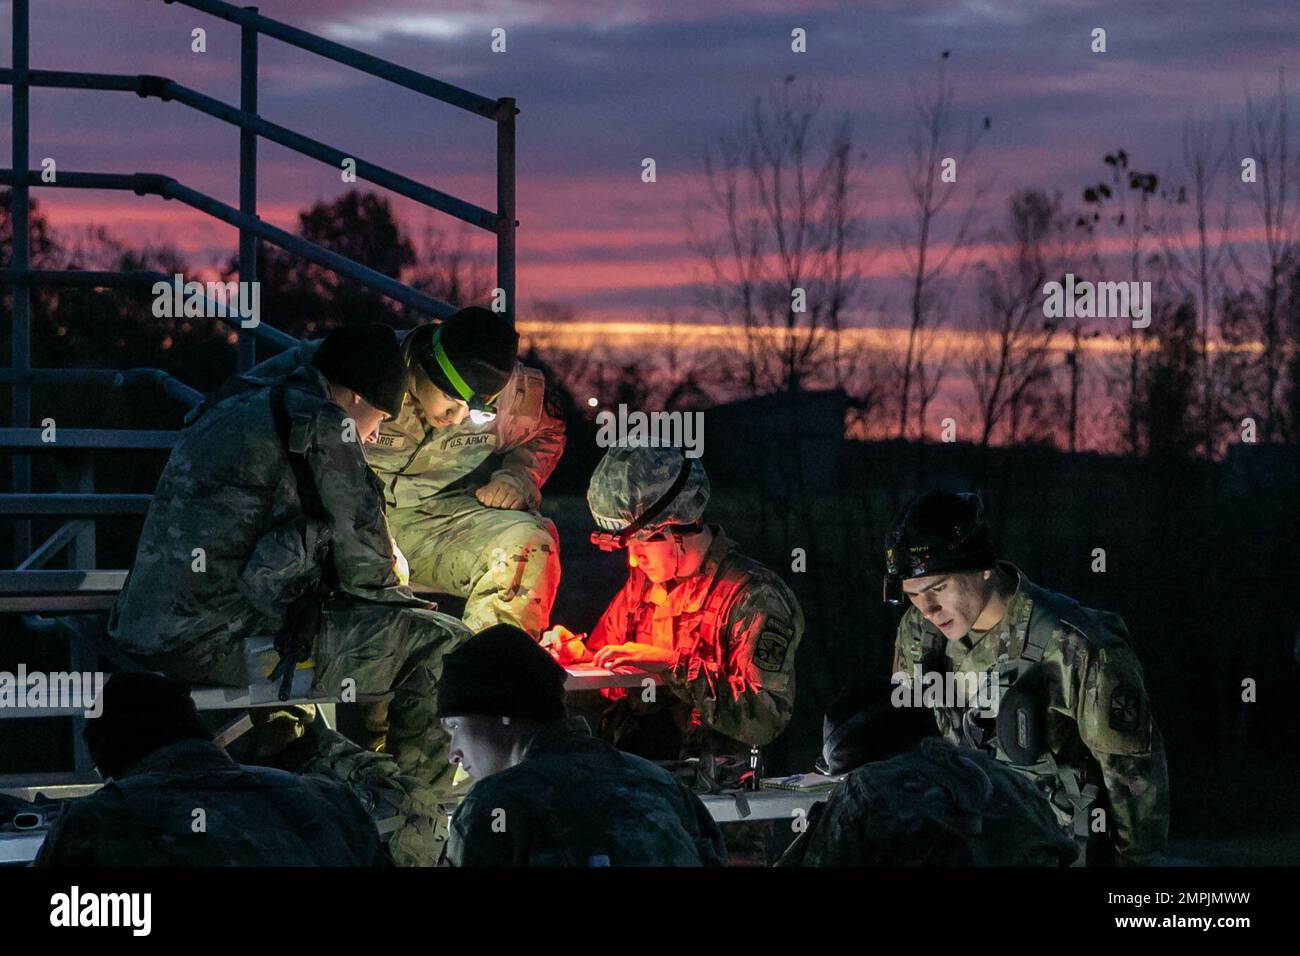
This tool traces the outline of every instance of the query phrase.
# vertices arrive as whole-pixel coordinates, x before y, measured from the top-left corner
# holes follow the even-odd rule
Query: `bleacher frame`
[[[58,429],[51,443],[32,423],[32,389],[41,385],[149,385],[188,410],[202,399],[201,393],[158,369],[41,369],[32,367],[32,286],[58,286],[147,288],[172,277],[153,271],[48,270],[31,268],[30,195],[31,188],[110,189],[181,202],[238,229],[239,280],[256,281],[258,240],[266,241],[432,318],[445,318],[455,308],[377,270],[260,220],[257,214],[258,140],[268,140],[338,169],[345,159],[354,161],[356,177],[496,235],[496,284],[504,294],[505,317],[513,324],[515,304],[515,99],[489,98],[327,39],[222,0],[166,0],[237,26],[240,33],[240,99],[237,107],[161,76],[30,69],[30,0],[12,0],[12,62],[0,72],[0,84],[12,87],[12,163],[0,172],[0,184],[11,187],[12,259],[0,272],[0,286],[12,288],[10,367],[0,371],[0,384],[11,389],[11,427],[0,429],[0,449],[12,456],[10,492],[0,495],[0,518],[14,522],[13,567],[0,572],[0,613],[21,613],[39,629],[42,612],[99,612],[110,606],[127,572],[96,567],[95,518],[146,512],[150,495],[95,493],[93,456],[102,451],[155,451],[172,447],[176,432],[115,429]],[[496,125],[496,210],[489,210],[261,117],[258,113],[258,49],[263,35],[489,120]],[[30,89],[35,88],[128,92],[178,104],[239,128],[239,205],[234,208],[162,174],[59,171],[51,182],[30,166]],[[247,371],[258,359],[258,343],[274,352],[296,345],[298,340],[263,321],[246,328],[229,305],[208,300],[208,312],[238,333],[238,369]],[[59,455],[59,492],[33,490],[32,455]],[[80,641],[71,641],[70,670],[96,671],[98,653]],[[76,716],[72,725],[76,773],[89,774],[91,769]],[[32,518],[64,518],[52,534],[33,548]],[[46,568],[62,555],[67,568]],[[252,687],[245,695],[251,707],[258,692]]]

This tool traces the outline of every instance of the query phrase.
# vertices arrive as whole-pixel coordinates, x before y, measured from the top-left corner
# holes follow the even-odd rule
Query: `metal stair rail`
[[[497,286],[503,293],[506,318],[513,323],[515,290],[515,99],[488,98],[262,15],[253,7],[241,7],[218,0],[167,0],[239,26],[240,34],[240,101],[236,107],[161,76],[34,70],[29,65],[31,0],[12,0],[12,62],[0,72],[0,84],[12,87],[12,163],[0,172],[0,184],[11,187],[12,259],[0,272],[0,286],[12,287],[10,368],[0,370],[0,384],[12,390],[11,428],[0,428],[0,451],[12,459],[10,493],[0,495],[0,517],[14,522],[13,570],[0,572],[0,613],[48,610],[85,611],[107,607],[126,572],[96,570],[94,518],[145,512],[150,496],[94,493],[92,455],[103,450],[153,450],[172,447],[175,432],[114,429],[60,429],[56,442],[46,444],[32,424],[32,388],[37,385],[151,385],[188,408],[203,398],[200,393],[157,369],[37,369],[32,367],[32,286],[147,287],[173,277],[154,271],[39,270],[31,268],[30,188],[114,189],[181,202],[239,229],[239,280],[257,281],[257,240],[263,240],[371,289],[418,312],[440,319],[452,313],[453,307],[358,262],[262,221],[257,215],[257,143],[264,138],[338,169],[345,158],[355,162],[355,176],[496,235]],[[258,116],[258,46],[263,35],[488,119],[496,124],[497,209],[491,211]],[[157,172],[125,174],[62,170],[48,183],[30,165],[30,91],[32,87],[129,92],[193,109],[240,129],[239,202],[237,209]],[[258,342],[277,352],[298,341],[264,322],[245,328],[236,309],[205,297],[208,312],[237,331],[240,371],[256,363]],[[31,455],[57,453],[63,465],[59,493],[32,491]],[[58,517],[68,519],[38,547],[32,548],[31,518]],[[73,644],[71,666],[78,671],[93,668],[94,654]],[[73,728],[78,772],[88,767],[76,717]],[[66,551],[69,570],[46,570],[44,566]]]
[[[0,382],[12,388],[12,427],[0,434],[0,448],[13,452],[11,495],[0,497],[0,515],[27,519],[38,505],[32,495],[30,451],[39,448],[31,426],[31,385],[45,382],[80,383],[105,380],[103,370],[38,370],[31,367],[31,285],[147,286],[171,277],[145,270],[120,273],[30,269],[29,192],[31,187],[117,189],[177,200],[239,229],[239,270],[241,281],[256,278],[256,239],[264,240],[359,283],[424,314],[444,318],[453,308],[390,277],[260,220],[256,214],[258,138],[265,138],[337,168],[345,158],[355,160],[356,176],[497,235],[497,286],[503,290],[507,317],[513,321],[515,256],[515,99],[491,99],[417,72],[221,0],[168,0],[239,26],[241,35],[241,96],[237,108],[164,77],[29,69],[29,0],[12,0],[12,66],[0,71],[0,83],[12,86],[13,167],[0,171],[0,184],[12,186],[13,256],[8,268],[0,270],[0,285],[13,286],[11,363]],[[258,40],[262,34],[494,121],[497,127],[497,211],[490,211],[258,116]],[[175,102],[240,128],[239,208],[230,207],[167,176],[154,173],[116,174],[67,171],[48,183],[29,167],[30,87],[120,91]],[[245,329],[235,315],[209,302],[210,309],[239,332],[239,369],[253,366],[259,339],[277,351],[296,341],[264,323]],[[29,520],[15,526],[15,563],[24,571],[33,555]],[[185,386],[157,372],[134,371],[135,379],[148,375],[170,395],[191,402]],[[127,447],[112,429],[104,429],[100,446],[88,435],[85,447]],[[75,502],[47,497],[48,509]],[[44,544],[38,550],[42,563],[54,555]],[[59,541],[70,537],[61,528]]]

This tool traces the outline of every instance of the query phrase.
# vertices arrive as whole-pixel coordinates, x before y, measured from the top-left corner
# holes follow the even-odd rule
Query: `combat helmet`
[[[696,530],[702,527],[704,510],[710,494],[709,480],[700,459],[687,457],[681,449],[666,447],[616,447],[608,450],[592,475],[587,494],[589,509],[600,531],[591,533],[591,542],[602,550],[611,551],[625,547],[632,538],[647,537],[660,529],[685,527]]]
[[[907,579],[937,574],[977,571],[993,567],[996,561],[987,526],[983,519],[983,505],[979,495],[932,490],[911,501],[897,516],[886,538],[885,551],[884,602],[893,605],[903,604],[905,598],[902,583]]]

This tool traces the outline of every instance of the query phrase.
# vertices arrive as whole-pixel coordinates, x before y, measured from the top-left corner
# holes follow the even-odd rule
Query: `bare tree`
[[[1147,251],[1149,234],[1154,232],[1150,199],[1157,191],[1158,179],[1157,174],[1130,169],[1127,151],[1120,149],[1105,155],[1102,162],[1111,167],[1111,183],[1102,182],[1084,189],[1083,196],[1085,204],[1095,207],[1089,215],[1082,216],[1079,221],[1095,240],[1102,223],[1119,238],[1125,248],[1130,282],[1138,282],[1143,266],[1152,264],[1151,254]],[[1139,329],[1129,328],[1116,336],[1127,340],[1127,379],[1123,402],[1126,420],[1125,440],[1129,454],[1136,455],[1140,452],[1140,437],[1143,341]],[[1105,271],[1107,255],[1103,244],[1099,243],[1093,247],[1092,262],[1100,274]]]
[[[1037,190],[1022,190],[1011,197],[1005,228],[989,235],[994,254],[978,266],[979,308],[977,314],[978,341],[973,355],[965,364],[978,404],[981,447],[987,447],[999,425],[1008,424],[1012,443],[1017,439],[1024,406],[1040,399],[1036,393],[1051,385],[1051,343],[1063,320],[1044,316],[1042,290],[1046,281],[1064,276],[1078,242],[1072,242],[1061,214],[1061,195],[1050,197]]]
[[[1224,134],[1216,113],[1209,116],[1186,116],[1182,133],[1182,170],[1189,180],[1191,210],[1194,218],[1195,242],[1188,242],[1180,220],[1170,233],[1165,252],[1174,279],[1188,295],[1195,295],[1200,319],[1199,342],[1200,387],[1202,410],[1201,438],[1204,455],[1208,458],[1214,455],[1218,415],[1211,345],[1218,324],[1215,319],[1216,303],[1211,293],[1212,283],[1220,283],[1227,253],[1231,206],[1230,201],[1224,203],[1222,218],[1217,240],[1210,237],[1210,207],[1230,150],[1234,132],[1230,125]],[[1181,206],[1189,201],[1187,187],[1179,187],[1176,204]]]
[[[735,134],[727,134],[703,157],[708,185],[706,223],[689,222],[692,244],[704,261],[709,278],[702,302],[725,322],[740,324],[744,335],[743,389],[750,394],[803,390],[829,373],[830,384],[844,384],[846,357],[840,334],[845,316],[859,292],[863,237],[854,199],[862,156],[855,157],[847,118],[832,123],[827,134],[820,137],[821,92],[796,93],[790,77],[780,90],[754,103]]]
[[[918,434],[923,437],[926,432],[927,413],[951,367],[953,358],[952,350],[947,347],[936,351],[934,345],[938,335],[937,330],[924,330],[918,337],[916,355],[913,365],[915,390]]]
[[[911,157],[903,172],[907,189],[914,206],[913,227],[899,231],[897,238],[906,262],[910,284],[908,341],[902,366],[899,402],[898,435],[904,438],[911,406],[914,379],[925,376],[923,346],[928,325],[936,325],[933,314],[933,296],[958,250],[965,245],[974,221],[976,205],[988,187],[986,182],[971,190],[971,200],[942,252],[935,251],[937,224],[957,192],[954,184],[941,184],[941,166],[946,159],[956,159],[957,169],[964,169],[977,144],[978,136],[969,123],[955,155],[951,152],[954,118],[952,103],[953,90],[944,73],[945,52],[938,69],[936,88],[927,95],[914,86],[915,127],[910,139]],[[932,397],[940,377],[931,372],[928,377]],[[989,121],[986,116],[982,127],[988,129]]]
[[[1281,431],[1284,423],[1280,421],[1280,394],[1286,359],[1286,324],[1283,320],[1283,300],[1287,274],[1300,256],[1300,205],[1295,194],[1296,178],[1300,173],[1290,152],[1287,95],[1283,74],[1279,73],[1277,94],[1271,102],[1259,103],[1248,95],[1246,125],[1247,155],[1256,161],[1257,181],[1242,186],[1257,212],[1263,233],[1262,251],[1255,257],[1256,278],[1262,290],[1258,306],[1258,329],[1262,351],[1260,358],[1263,381],[1259,397],[1263,406],[1260,426],[1260,438],[1265,441],[1273,440]]]
[[[462,227],[453,233],[426,223],[420,238],[414,245],[414,261],[403,273],[403,280],[425,294],[455,306],[486,305],[496,284],[494,264],[490,252],[473,249],[469,227]]]

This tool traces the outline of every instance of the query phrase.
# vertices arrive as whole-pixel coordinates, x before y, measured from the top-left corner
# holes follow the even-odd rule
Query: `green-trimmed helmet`
[[[664,447],[621,447],[609,449],[593,473],[587,495],[589,508],[600,531],[592,535],[592,542],[605,551],[623,547],[633,538],[646,537],[668,526],[700,526],[710,490],[708,478],[700,459],[686,457],[681,449]]]
[[[411,393],[424,408],[433,404],[426,395],[431,386],[452,397],[465,401],[471,412],[471,419],[480,424],[491,420],[496,414],[496,398],[508,382],[514,370],[519,337],[503,317],[480,307],[469,307],[460,310],[439,324],[430,324],[414,330],[406,339],[404,350],[411,376]]]

